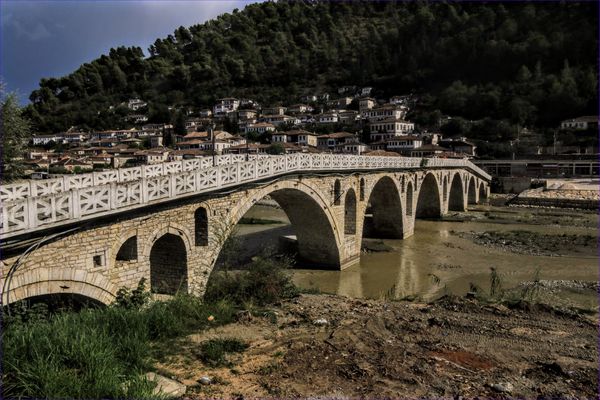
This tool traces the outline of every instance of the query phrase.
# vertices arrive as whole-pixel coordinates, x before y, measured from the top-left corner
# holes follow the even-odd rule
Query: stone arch
[[[479,185],[479,201],[482,202],[486,200],[487,200],[487,191],[484,183],[482,180]]]
[[[355,235],[356,233],[357,206],[355,191],[352,188],[347,191],[344,201],[344,235]]]
[[[171,222],[154,231],[150,236],[150,240],[145,246],[142,255],[147,264],[150,268],[150,288],[157,293],[168,294],[174,294],[178,289],[183,290],[187,290],[187,286],[191,279],[188,275],[189,271],[188,259],[192,251],[192,241],[187,231],[179,225]],[[159,281],[164,281],[163,276],[167,271],[159,272],[161,267],[160,259],[166,259],[165,264],[167,268],[175,267],[174,271],[171,271],[171,278],[166,280],[166,290],[162,290],[163,288]],[[154,255],[154,264],[152,258],[152,251],[158,241],[167,235],[169,235],[165,241],[159,243],[160,251],[157,247]],[[169,248],[175,243],[177,253],[169,252]],[[182,242],[177,242],[173,237],[178,237]],[[153,275],[154,277],[154,283],[159,287],[153,287]],[[170,265],[174,260],[176,265]]]
[[[416,218],[435,218],[441,216],[441,209],[439,188],[438,181],[432,173],[427,173],[420,186],[418,196],[416,207]]]
[[[194,215],[194,230],[195,246],[208,246],[209,238],[208,217],[208,213],[206,207],[200,207],[195,210]]]
[[[475,178],[471,177],[468,184],[468,204],[477,204],[477,194],[476,189]]]
[[[333,197],[334,202],[332,203],[335,205],[340,205],[341,203],[341,193],[342,195],[341,187],[341,183],[339,179],[336,179],[334,183]]]
[[[150,285],[151,291],[155,293],[172,295],[180,291],[187,292],[188,280],[188,267],[187,263],[188,253],[184,242],[180,235],[169,233],[165,233],[153,243],[150,253]]]
[[[112,269],[117,265],[119,261],[139,261],[140,251],[139,252],[140,245],[137,230],[131,230],[120,236],[118,240],[112,247],[109,255],[111,262],[109,265]],[[119,252],[124,249],[124,245],[129,247],[128,251],[130,256],[134,255],[133,254],[133,245],[132,241],[135,237],[135,258],[130,257],[126,259],[119,259]]]
[[[320,266],[339,269],[344,261],[341,246],[344,231],[344,227],[338,224],[330,206],[330,192],[326,196],[316,188],[311,186],[306,181],[295,181],[287,180],[266,186],[255,192],[231,212],[228,222],[232,228],[257,201],[268,195],[279,204],[287,216],[297,236],[298,248],[298,254],[301,261],[318,264]],[[216,243],[214,263],[220,253],[223,243]]]
[[[137,234],[128,238],[120,247],[115,257],[116,261],[137,261],[138,257],[138,247]]]
[[[388,176],[384,176],[378,180],[371,190],[368,203],[370,213],[372,216],[372,223],[367,232],[363,231],[363,235],[367,234],[368,237],[387,238],[403,238],[403,209],[401,199],[398,188],[394,180]],[[410,190],[412,191],[412,185],[409,183]]]
[[[8,304],[34,297],[41,296],[59,294],[77,294],[94,300],[103,304],[107,305],[113,302],[118,288],[104,275],[98,272],[90,272],[84,269],[66,268],[55,268],[43,269],[37,268],[28,270],[15,276],[13,281],[16,285],[11,286],[9,292],[2,295],[3,304]]]
[[[414,215],[413,214],[413,202],[414,198],[413,187],[411,180],[407,183],[406,192],[406,214],[410,216]]]
[[[448,208],[451,211],[465,211],[464,194],[461,178],[459,174],[455,173],[452,179],[450,190]]]

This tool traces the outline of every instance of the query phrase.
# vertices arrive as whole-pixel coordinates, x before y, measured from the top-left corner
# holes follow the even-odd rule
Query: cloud
[[[19,37],[24,37],[32,41],[38,41],[52,36],[51,32],[50,32],[42,22],[38,22],[33,29],[24,26],[19,20],[14,19],[8,21],[8,25],[13,28],[18,38]]]

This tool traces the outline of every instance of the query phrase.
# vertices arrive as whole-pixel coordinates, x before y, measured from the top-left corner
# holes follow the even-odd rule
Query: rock
[[[313,321],[313,324],[319,326],[328,325],[329,323],[326,319],[322,318],[321,318]]]
[[[497,383],[490,385],[491,388],[498,392],[505,393],[511,393],[513,389],[513,385],[508,382],[504,382],[506,383]]]
[[[206,376],[203,376],[197,381],[203,385],[210,385],[212,383],[212,379],[210,377]]]
[[[183,396],[186,392],[186,386],[174,380],[157,374],[152,372],[149,372],[145,375],[148,381],[157,383],[152,393],[159,395],[164,395],[168,397],[178,397]]]

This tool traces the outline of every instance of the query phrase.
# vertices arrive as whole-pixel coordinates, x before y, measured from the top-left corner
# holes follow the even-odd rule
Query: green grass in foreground
[[[12,317],[4,316],[2,338],[3,355],[2,398],[16,397],[57,398],[157,398],[152,395],[153,384],[144,380],[144,374],[153,368],[152,361],[161,345],[171,342],[190,333],[212,326],[233,322],[238,311],[249,304],[271,304],[297,293],[286,270],[285,262],[258,259],[241,274],[226,274],[210,280],[206,300],[181,292],[168,301],[150,301],[143,282],[134,290],[121,289],[113,305],[103,308],[86,308],[79,312],[68,311],[48,316],[32,308],[28,313],[13,313]],[[234,340],[218,340],[202,344],[201,353],[208,363],[219,365],[227,362],[225,353],[243,351],[245,344]]]

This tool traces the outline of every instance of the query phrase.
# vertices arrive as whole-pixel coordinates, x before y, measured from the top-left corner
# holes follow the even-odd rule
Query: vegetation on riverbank
[[[152,302],[143,282],[134,290],[120,290],[116,301],[110,306],[103,308],[86,308],[77,313],[69,311],[49,315],[41,305],[26,312],[13,312],[4,316],[2,339],[3,353],[3,397],[86,398],[152,398],[153,384],[144,378],[145,372],[152,369],[154,359],[171,350],[163,345],[174,339],[208,328],[232,322],[243,305],[257,304],[265,305],[297,293],[285,271],[286,266],[276,262],[258,259],[242,274],[221,276],[210,284],[206,300],[180,292],[170,300]],[[201,356],[216,365],[227,363],[225,353],[244,351],[244,343],[218,340],[204,344],[200,352]]]

